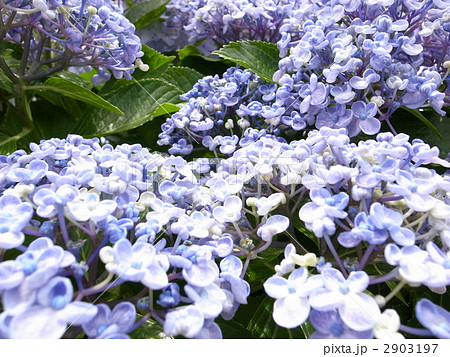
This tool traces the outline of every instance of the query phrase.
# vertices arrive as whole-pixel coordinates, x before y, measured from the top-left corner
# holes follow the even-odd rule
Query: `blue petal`
[[[450,313],[441,307],[432,303],[429,299],[424,298],[424,299],[419,300],[415,307],[416,315],[417,318],[422,325],[431,330],[434,335],[439,338],[450,339]]]

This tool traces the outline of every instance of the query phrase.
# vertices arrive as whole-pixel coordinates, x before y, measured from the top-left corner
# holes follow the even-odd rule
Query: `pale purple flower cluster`
[[[162,51],[168,51],[181,48],[188,44],[202,43],[199,48],[204,54],[208,55],[218,47],[231,42],[241,40],[257,40],[274,43],[278,41],[281,37],[279,29],[284,19],[290,16],[292,9],[296,9],[301,1],[277,0],[241,0],[237,1],[213,0],[197,0],[193,1],[181,0],[172,0],[167,5],[167,10],[163,16],[164,24],[158,28],[151,27],[150,45]],[[141,31],[144,36],[145,32]]]
[[[2,20],[5,25],[6,35],[5,40],[19,44],[25,47],[29,64],[27,68],[22,75],[24,80],[33,80],[68,67],[72,67],[79,71],[89,71],[93,68],[98,69],[92,80],[96,85],[109,79],[112,71],[115,78],[123,78],[130,79],[135,68],[139,67],[145,70],[145,66],[139,58],[143,56],[140,38],[134,34],[135,26],[122,14],[122,10],[110,0],[92,0],[48,1],[43,0],[23,1],[13,1],[2,2]]]
[[[311,132],[305,139],[288,143],[273,138],[262,137],[236,150],[226,159],[209,161],[200,158],[189,162],[180,157],[152,153],[138,145],[101,146],[98,140],[72,135],[65,140],[53,139],[30,145],[31,153],[20,150],[0,158],[0,206],[2,259],[0,263],[0,289],[3,311],[0,315],[0,333],[2,337],[61,337],[70,333],[69,326],[79,325],[88,338],[125,338],[150,317],[161,324],[166,335],[194,338],[220,338],[222,334],[215,318],[231,319],[250,294],[250,284],[243,279],[250,263],[282,233],[293,243],[286,246],[284,258],[275,268],[276,274],[264,283],[265,293],[276,299],[273,316],[276,323],[287,328],[297,327],[309,319],[317,331],[313,337],[370,338],[388,333],[409,332],[407,325],[384,326],[385,314],[396,314],[390,310],[382,311],[393,296],[370,296],[371,285],[397,280],[399,288],[406,284],[423,285],[441,295],[450,283],[449,265],[450,225],[450,178],[424,166],[430,163],[450,167],[449,163],[439,158],[439,151],[416,139],[409,143],[407,135],[379,134],[376,139],[352,145],[345,129],[322,128]],[[82,301],[86,298],[126,282],[141,285],[140,297],[127,296],[129,301],[96,305]],[[327,250],[328,262],[306,251],[292,229],[291,216],[296,215]],[[418,319],[426,328],[423,333],[444,337],[449,326],[445,313],[438,327],[431,322],[437,306],[424,302],[416,308]],[[365,270],[375,261],[382,261],[393,267],[385,275],[371,276]],[[347,250],[345,261],[337,252],[336,244]],[[136,309],[143,311],[143,317],[136,322]],[[324,319],[330,320],[326,326],[319,323]]]
[[[0,315],[0,335],[6,338],[32,337],[37,338],[51,337],[58,338],[68,333],[67,328],[78,324],[89,338],[125,338],[150,317],[161,323],[166,334],[200,338],[221,336],[221,330],[213,320],[220,315],[226,319],[231,319],[240,305],[246,303],[251,287],[243,279],[250,260],[249,242],[254,242],[258,249],[264,250],[275,236],[288,228],[288,219],[280,215],[268,217],[267,213],[261,214],[261,221],[254,227],[248,222],[243,226],[245,204],[235,188],[231,191],[222,173],[214,173],[209,166],[214,163],[197,160],[188,163],[182,158],[151,153],[139,145],[101,146],[98,139],[87,139],[71,134],[66,140],[53,139],[30,145],[31,153],[20,150],[0,158],[0,250],[0,289],[3,311]],[[85,297],[104,292],[125,282],[139,283],[142,287],[141,297],[148,295],[137,302],[129,295],[130,302],[94,305],[83,301]],[[144,311],[143,320],[136,321],[136,307]],[[238,255],[248,258],[245,265]],[[97,271],[105,271],[101,277],[97,276]]]
[[[268,125],[261,120],[260,112],[266,108],[272,109],[264,104],[273,102],[277,86],[263,81],[249,70],[243,70],[233,67],[225,72],[222,77],[217,76],[207,76],[198,81],[189,92],[180,97],[186,102],[179,111],[172,115],[161,127],[162,131],[159,135],[158,145],[171,145],[167,152],[171,154],[177,154],[186,155],[191,153],[195,145],[201,144],[211,150],[217,150],[226,155],[232,154],[238,145],[244,146],[254,141],[260,137],[272,134],[274,129],[269,129]],[[235,117],[243,119],[234,120]]]
[[[299,1],[293,3],[279,30],[281,37],[277,44],[280,51],[279,69],[273,76],[274,83],[264,82],[255,75],[231,68],[221,77],[207,77],[199,81],[192,91],[182,96],[188,103],[162,126],[159,145],[172,145],[171,153],[190,154],[197,143],[227,155],[232,153],[237,140],[242,147],[262,136],[307,129],[313,127],[347,128],[350,137],[362,133],[373,135],[380,131],[383,120],[395,134],[395,129],[389,119],[396,110],[402,106],[412,109],[431,107],[439,114],[445,115],[443,108],[448,106],[450,57],[448,53],[450,12],[444,2],[419,2],[388,1],[382,3],[356,0],[349,2],[321,2]],[[223,43],[231,41],[223,35]],[[213,7],[207,7],[208,11],[215,11]]]
[[[361,132],[371,135],[379,132],[381,122],[386,121],[392,128],[389,118],[401,105],[413,109],[432,107],[438,114],[445,115],[441,107],[449,105],[448,99],[449,87],[446,83],[450,58],[448,50],[450,13],[447,5],[439,1],[415,1],[391,0],[383,2],[355,0],[326,2],[303,1],[284,22],[280,29],[282,37],[278,43],[281,59],[274,80],[282,85],[278,92],[283,92],[283,96],[278,96],[277,105],[283,107],[290,105],[298,111],[301,117],[314,121],[317,128],[324,126],[336,128],[347,127],[351,137]]]

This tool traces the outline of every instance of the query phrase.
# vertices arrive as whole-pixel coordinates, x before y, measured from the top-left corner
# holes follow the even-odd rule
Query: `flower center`
[[[344,295],[349,293],[350,292],[350,288],[349,287],[346,283],[344,284],[339,287],[339,291],[343,294],[344,294]]]
[[[331,331],[332,335],[337,337],[341,335],[342,335],[343,331],[343,326],[337,323],[330,328],[330,333]]]
[[[104,323],[100,325],[97,330],[97,334],[100,335],[108,328],[108,325]]]
[[[132,268],[137,270],[141,269],[143,263],[139,261],[136,261],[132,263],[131,266]]]
[[[67,302],[67,301],[64,296],[58,295],[54,297],[51,302],[51,307],[55,310],[60,310],[64,308],[66,306]]]

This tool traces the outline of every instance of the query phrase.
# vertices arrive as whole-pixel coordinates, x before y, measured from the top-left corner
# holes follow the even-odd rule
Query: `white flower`
[[[395,310],[391,309],[386,309],[381,315],[373,329],[374,334],[375,338],[380,339],[404,339],[404,336],[398,332],[400,325],[400,320],[399,316]]]

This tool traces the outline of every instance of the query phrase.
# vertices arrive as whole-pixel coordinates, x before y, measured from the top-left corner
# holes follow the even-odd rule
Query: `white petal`
[[[355,294],[350,293],[350,294],[345,295],[344,304],[339,308],[339,312],[342,319],[347,326],[357,331],[364,331],[372,328],[381,317],[381,313],[377,303],[373,298],[368,295],[363,293]]]
[[[309,315],[310,307],[307,299],[294,294],[290,294],[290,295],[282,299],[277,300],[274,304],[274,308],[273,315],[274,321],[279,325],[286,328],[293,328],[298,326],[305,322]]]

